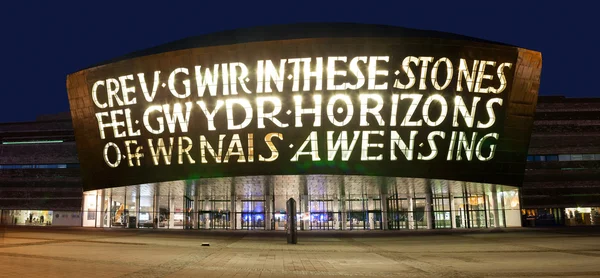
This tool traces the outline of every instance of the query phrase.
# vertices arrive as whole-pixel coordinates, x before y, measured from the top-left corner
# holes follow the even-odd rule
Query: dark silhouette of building
[[[530,219],[524,224],[530,225],[534,223],[538,225],[600,225],[600,219],[600,145],[600,98],[568,98],[560,96],[539,97],[531,140],[524,184],[521,190],[523,214]]]
[[[70,113],[62,113],[53,115],[44,115],[32,122],[4,123],[0,125],[0,198],[1,224],[8,224],[48,225],[55,222],[59,225],[75,225],[78,217],[73,215],[81,212],[82,194],[82,187],[74,139]],[[54,222],[58,216],[59,220]]]

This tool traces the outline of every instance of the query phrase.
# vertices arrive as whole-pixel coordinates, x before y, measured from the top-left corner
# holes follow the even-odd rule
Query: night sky
[[[139,3],[98,1],[79,1],[67,4],[62,1],[5,1],[0,9],[0,25],[2,29],[3,68],[2,105],[0,111],[0,122],[31,121],[38,115],[68,111],[69,107],[65,86],[67,74],[124,54],[179,39],[223,30],[262,25],[308,22],[348,22],[382,24],[455,33],[509,44],[542,52],[543,59],[541,95],[564,95],[572,97],[596,97],[600,92],[596,88],[599,59],[597,39],[598,16],[594,7],[578,5],[577,1],[557,2],[561,5],[536,4],[528,2],[543,3],[547,1],[445,1],[440,4],[424,0],[422,5],[401,3],[397,1],[380,2],[376,1],[288,1],[271,2],[255,1],[197,1],[193,4],[176,1],[144,1]]]

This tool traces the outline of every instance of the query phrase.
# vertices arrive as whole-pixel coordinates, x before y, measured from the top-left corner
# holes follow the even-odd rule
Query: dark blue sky
[[[599,59],[597,37],[598,16],[593,6],[577,5],[576,1],[562,1],[560,5],[539,4],[547,1],[441,1],[437,3],[430,1],[411,1],[425,4],[407,4],[402,1],[274,1],[196,1],[192,4],[179,1],[144,1],[139,3],[99,1],[79,1],[68,4],[61,1],[41,1],[34,3],[27,1],[13,1],[9,4],[3,3],[0,13],[3,53],[2,66],[4,70],[0,122],[25,121],[33,120],[40,114],[63,112],[69,109],[65,86],[67,74],[117,56],[182,38],[223,30],[262,25],[304,22],[349,22],[383,24],[456,33],[514,45],[542,52],[543,60],[541,95],[564,95],[574,97],[595,97],[600,93],[596,88]]]

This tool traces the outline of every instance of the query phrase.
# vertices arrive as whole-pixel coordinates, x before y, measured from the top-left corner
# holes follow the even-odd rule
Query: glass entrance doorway
[[[231,213],[230,208],[231,200],[198,200],[198,229],[231,229]]]
[[[382,214],[380,203],[381,203],[381,199],[365,198],[353,199],[347,200],[346,227],[346,229],[353,230],[373,230],[382,228],[381,222]]]
[[[333,200],[310,200],[310,209],[309,230],[330,230],[337,229],[336,225],[338,216],[333,210]]]
[[[230,211],[199,211],[198,216],[198,229],[230,229]]]
[[[393,230],[408,229],[409,225],[408,226],[409,220],[409,204],[408,199],[404,198],[397,198],[396,196],[388,198],[387,202],[388,206],[388,229]]]
[[[258,229],[265,229],[265,201],[249,200],[242,200],[242,211],[238,213],[238,218],[241,223],[241,229],[251,230]]]

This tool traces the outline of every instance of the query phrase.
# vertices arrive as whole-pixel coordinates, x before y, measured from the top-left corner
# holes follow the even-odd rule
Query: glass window
[[[527,161],[534,161],[534,157],[532,155],[528,155],[527,157]]]
[[[594,154],[582,154],[582,160],[587,161],[592,160],[596,159],[595,158]]]
[[[581,154],[571,154],[571,160],[574,161],[579,161],[583,160],[583,158]]]
[[[571,155],[567,154],[562,154],[558,156],[560,162],[561,161],[571,161]]]
[[[113,227],[125,227],[126,222],[125,211],[126,210],[125,205],[125,187],[118,187],[116,188],[112,188],[111,191],[112,197],[111,195],[110,216],[111,221],[110,226]]]
[[[154,205],[155,184],[144,184],[140,186],[139,215],[139,219],[138,223],[140,228],[151,228],[155,227],[155,221],[158,225],[158,220],[153,210],[155,203]]]
[[[84,192],[84,196],[83,214],[84,219],[82,225],[85,227],[96,227],[97,207],[97,190],[90,191]]]
[[[546,161],[559,161],[559,159],[558,155],[547,155],[546,157]]]
[[[534,161],[545,161],[545,156],[541,155],[537,155],[534,157]]]
[[[138,203],[138,198],[139,194],[137,185],[126,186],[126,196],[125,203],[126,201],[125,211],[125,215],[126,227],[136,228],[137,221]]]

